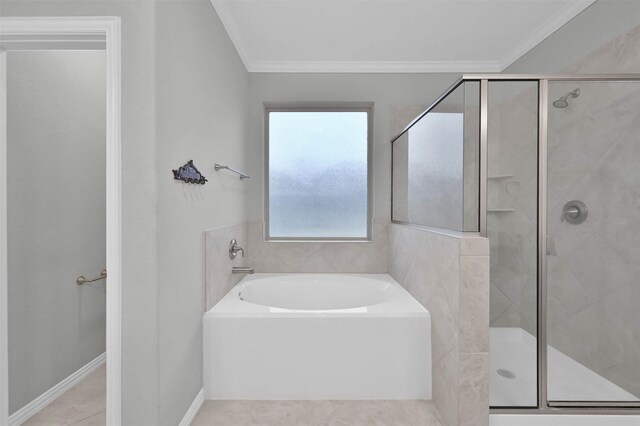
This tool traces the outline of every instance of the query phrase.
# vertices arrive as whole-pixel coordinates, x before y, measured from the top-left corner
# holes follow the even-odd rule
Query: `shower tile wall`
[[[398,224],[389,224],[389,274],[431,312],[432,325],[433,400],[447,425],[488,425],[489,392],[488,387],[488,341],[489,319],[488,305],[489,291],[489,252],[487,239],[476,237],[464,237],[459,234],[445,234]]]
[[[323,273],[387,273],[388,260],[387,245],[388,233],[387,229],[389,220],[385,218],[380,220],[374,219],[373,242],[264,242],[263,222],[245,222],[226,227],[205,231],[205,254],[206,258],[205,289],[207,310],[217,303],[244,275],[240,274],[236,275],[230,274],[233,266],[253,266],[256,273],[268,273],[272,272],[283,273],[297,272],[306,273],[316,272]],[[245,251],[245,257],[239,255],[231,261],[228,254],[229,241],[233,238],[237,239],[238,243]]]
[[[205,291],[206,311],[213,306],[238,282],[245,276],[238,274],[234,275],[231,272],[233,266],[240,266],[249,265],[245,259],[239,254],[233,261],[229,256],[229,244],[231,239],[235,238],[240,246],[247,249],[247,225],[245,221],[231,226],[217,228],[212,230],[205,231],[204,235],[205,241]]]
[[[584,74],[591,73],[640,73],[640,25],[632,30],[596,50],[590,54],[584,57],[571,66],[561,71],[563,73],[580,73]]]

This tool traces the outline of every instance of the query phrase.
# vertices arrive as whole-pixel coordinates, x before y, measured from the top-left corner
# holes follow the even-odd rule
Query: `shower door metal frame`
[[[480,220],[479,228],[481,236],[487,237],[487,182],[488,158],[488,110],[489,82],[510,81],[536,81],[538,85],[538,205],[537,232],[538,241],[537,260],[537,394],[537,407],[497,407],[489,409],[492,414],[599,414],[606,415],[619,414],[636,415],[640,414],[640,402],[604,401],[552,401],[548,400],[547,328],[547,272],[546,268],[547,230],[547,197],[548,125],[548,96],[549,82],[562,81],[603,82],[609,81],[632,82],[640,82],[640,74],[611,74],[565,75],[509,74],[463,74],[456,84],[470,80],[481,82],[480,118]]]

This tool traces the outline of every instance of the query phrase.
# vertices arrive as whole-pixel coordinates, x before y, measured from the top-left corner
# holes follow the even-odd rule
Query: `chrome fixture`
[[[215,171],[219,171],[221,169],[226,169],[230,171],[239,175],[240,179],[241,180],[250,178],[250,176],[244,173],[230,167],[226,165],[222,165],[218,163],[215,163]]]
[[[254,274],[254,268],[252,267],[232,267],[232,274]]]
[[[89,279],[81,275],[76,280],[76,285],[80,285],[93,282],[107,278],[107,273],[106,269],[103,269],[100,273],[100,275],[96,277]]]
[[[582,201],[577,200],[573,200],[566,203],[563,208],[561,216],[561,222],[567,221],[568,223],[575,224],[579,224],[585,221],[588,215],[588,210],[586,206]]]
[[[498,369],[497,372],[499,376],[509,379],[515,379],[516,377],[516,376],[512,371],[505,369]]]
[[[229,247],[229,256],[231,259],[235,259],[235,256],[236,258],[238,252],[241,252],[243,258],[244,256],[244,252],[243,248],[238,245],[236,239],[232,239],[230,242]]]
[[[577,98],[580,94],[580,90],[581,89],[577,88],[571,92],[569,92],[557,100],[553,102],[553,106],[556,108],[564,108],[568,107],[569,103],[568,102],[568,98]]]

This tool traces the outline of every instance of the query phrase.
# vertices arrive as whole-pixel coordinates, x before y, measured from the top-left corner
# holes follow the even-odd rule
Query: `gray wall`
[[[640,0],[599,0],[544,40],[503,71],[507,73],[556,73],[565,69],[593,51],[634,28],[640,24]]]
[[[246,157],[248,141],[248,74],[209,0],[195,1],[160,1],[156,7],[157,147],[158,222],[159,384],[160,424],[177,425],[202,385],[202,315],[204,311],[204,230],[244,222],[247,185],[253,179],[241,181],[237,176],[226,171],[214,172],[214,162],[222,163],[243,171],[247,169]],[[191,159],[209,181],[205,186],[186,184],[173,180],[171,170]]]
[[[3,0],[1,11],[2,16],[122,16],[122,24],[122,249],[122,393],[123,423],[135,425],[146,424],[158,424],[158,365],[156,233],[155,90],[155,3],[149,1],[20,1]]]
[[[374,102],[374,119],[373,210],[373,218],[388,219],[390,215],[391,165],[391,137],[415,117],[415,113],[434,101],[460,74],[315,74],[276,73],[272,74],[250,74],[251,89],[250,114],[250,172],[256,177],[250,181],[249,220],[262,220],[263,130],[263,102]],[[411,112],[398,124],[398,117],[407,109]]]
[[[244,191],[238,180],[223,174],[218,176],[212,171],[213,162],[220,161],[243,167],[246,122],[243,103],[248,85],[246,72],[208,1],[2,1],[1,16],[120,16],[122,20],[122,233],[123,243],[122,322],[123,362],[122,383],[123,425],[177,424],[201,386],[201,348],[200,317],[204,310],[203,265],[203,230],[242,219]],[[174,183],[170,171],[192,158],[210,181],[204,188]],[[165,263],[159,270],[158,259]]]
[[[74,279],[79,275],[96,276],[105,265],[105,53],[101,51],[8,52],[7,65],[8,214],[9,298],[9,409],[12,414],[105,351],[105,281],[78,287]]]

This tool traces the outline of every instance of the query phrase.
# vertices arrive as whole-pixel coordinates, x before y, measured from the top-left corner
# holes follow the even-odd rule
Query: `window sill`
[[[331,243],[370,243],[374,242],[372,238],[354,238],[350,239],[346,238],[334,239],[307,239],[285,238],[264,238],[263,241],[265,243],[324,243],[322,244]]]

